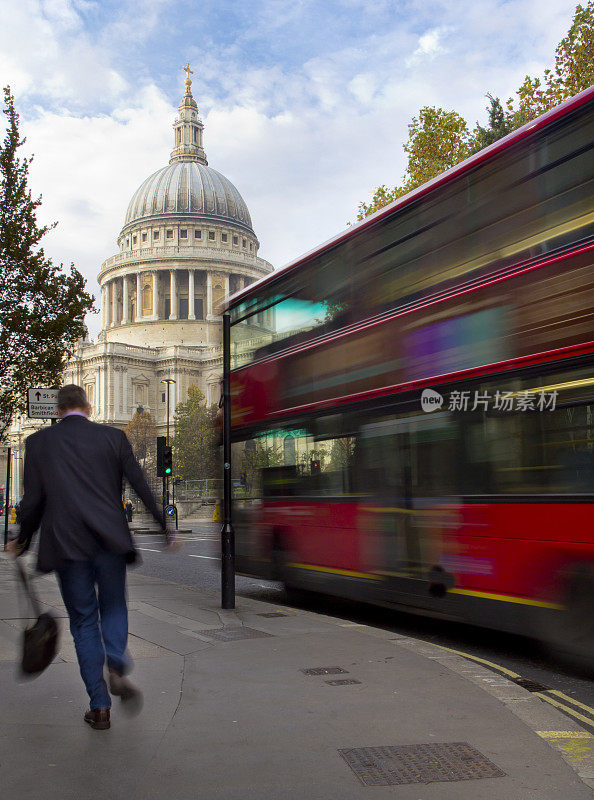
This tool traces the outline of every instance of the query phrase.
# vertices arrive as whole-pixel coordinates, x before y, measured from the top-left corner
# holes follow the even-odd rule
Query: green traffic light
[[[170,467],[166,467],[165,470],[165,474],[171,474],[172,470]]]

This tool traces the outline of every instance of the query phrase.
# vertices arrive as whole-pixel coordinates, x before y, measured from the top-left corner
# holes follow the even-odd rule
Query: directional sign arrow
[[[39,401],[41,396],[41,393],[38,391],[37,391],[35,396],[36,396],[37,401]]]

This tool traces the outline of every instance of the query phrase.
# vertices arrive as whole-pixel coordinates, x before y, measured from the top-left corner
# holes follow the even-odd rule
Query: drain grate
[[[260,613],[257,615],[266,618],[288,617],[289,615],[285,613],[281,612],[267,612],[263,613]]]
[[[269,637],[271,634],[247,627],[232,626],[234,627],[197,631],[198,635],[209,638],[216,641],[231,641]]]
[[[365,786],[379,786],[439,782],[447,782],[498,777],[502,777],[506,774],[468,743],[455,743],[431,743],[415,745],[353,748],[338,751],[355,774]]]
[[[328,667],[308,668],[300,669],[304,674],[310,676],[328,675],[337,674],[348,674],[348,671],[338,666]]]
[[[325,681],[326,684],[334,686],[341,686],[348,685],[361,684],[361,681],[354,679],[339,679],[335,680],[331,680]]]
[[[547,687],[535,681],[525,678],[517,678],[512,680],[513,682],[530,692],[539,692],[548,691],[550,687]]]

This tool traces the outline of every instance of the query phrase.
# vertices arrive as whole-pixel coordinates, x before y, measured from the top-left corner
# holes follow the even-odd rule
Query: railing
[[[175,490],[175,496],[177,501],[191,501],[214,502],[222,497],[222,479],[216,478],[211,479],[191,480],[180,481],[176,483]]]
[[[228,260],[230,254],[234,256],[235,261],[239,260],[261,269],[273,269],[270,264],[252,253],[246,253],[230,248],[188,245],[177,245],[175,246],[147,247],[116,254],[103,262],[100,275],[114,266],[131,263],[164,259],[173,259],[177,258],[198,259]]]

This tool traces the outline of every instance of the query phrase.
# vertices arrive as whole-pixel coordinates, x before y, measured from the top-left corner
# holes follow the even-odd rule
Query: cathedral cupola
[[[179,116],[174,123],[174,148],[171,153],[170,164],[182,161],[195,161],[207,165],[207,159],[203,147],[203,124],[199,117],[197,104],[191,92],[192,81],[189,76],[193,73],[188,64],[184,68],[186,74],[184,95],[179,105]]]

